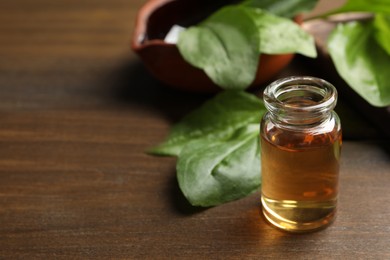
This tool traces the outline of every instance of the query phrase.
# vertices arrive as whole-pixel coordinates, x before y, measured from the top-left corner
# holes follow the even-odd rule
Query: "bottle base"
[[[335,218],[337,199],[319,202],[309,201],[276,200],[274,200],[262,196],[261,200],[262,204],[262,212],[267,221],[278,228],[289,232],[300,233],[315,231],[327,227]]]

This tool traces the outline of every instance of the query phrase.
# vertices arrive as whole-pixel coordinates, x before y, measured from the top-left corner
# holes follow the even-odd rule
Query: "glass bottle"
[[[333,85],[321,79],[307,76],[303,77],[290,77],[278,80],[270,84],[264,91],[264,102],[268,111],[263,117],[261,124],[261,134],[262,190],[261,198],[263,215],[271,223],[281,229],[294,232],[302,232],[319,229],[332,222],[335,216],[338,192],[339,163],[342,138],[340,121],[337,115],[333,110],[337,101],[337,91]]]

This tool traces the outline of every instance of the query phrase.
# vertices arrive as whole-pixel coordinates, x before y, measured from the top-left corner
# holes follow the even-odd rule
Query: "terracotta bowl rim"
[[[173,2],[178,0],[150,0],[143,4],[138,11],[136,19],[135,24],[131,45],[132,49],[139,50],[152,45],[175,46],[177,44],[168,43],[161,39],[145,40],[147,33],[147,28],[148,24],[147,22],[152,14],[157,10],[168,3]]]

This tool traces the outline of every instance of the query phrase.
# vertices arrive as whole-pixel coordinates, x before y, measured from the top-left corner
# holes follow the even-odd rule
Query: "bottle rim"
[[[291,76],[293,77],[288,77],[277,80],[268,85],[264,91],[263,97],[266,108],[272,113],[294,116],[305,115],[311,117],[317,116],[324,113],[329,112],[336,106],[337,100],[337,90],[332,84],[320,78],[308,76]],[[315,94],[321,98],[317,100],[311,100],[310,104],[300,104],[285,102],[287,101],[283,99],[287,97],[292,97],[300,95],[307,95],[310,94]]]

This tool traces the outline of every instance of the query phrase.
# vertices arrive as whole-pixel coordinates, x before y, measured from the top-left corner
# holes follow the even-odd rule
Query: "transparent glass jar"
[[[339,164],[342,139],[340,120],[333,110],[337,101],[337,92],[334,86],[322,79],[311,77],[289,77],[272,82],[264,91],[264,102],[268,111],[263,117],[261,124],[261,132],[262,192],[261,197],[263,214],[270,223],[284,230],[295,232],[303,232],[318,229],[327,225],[334,219],[336,210],[338,191]]]

